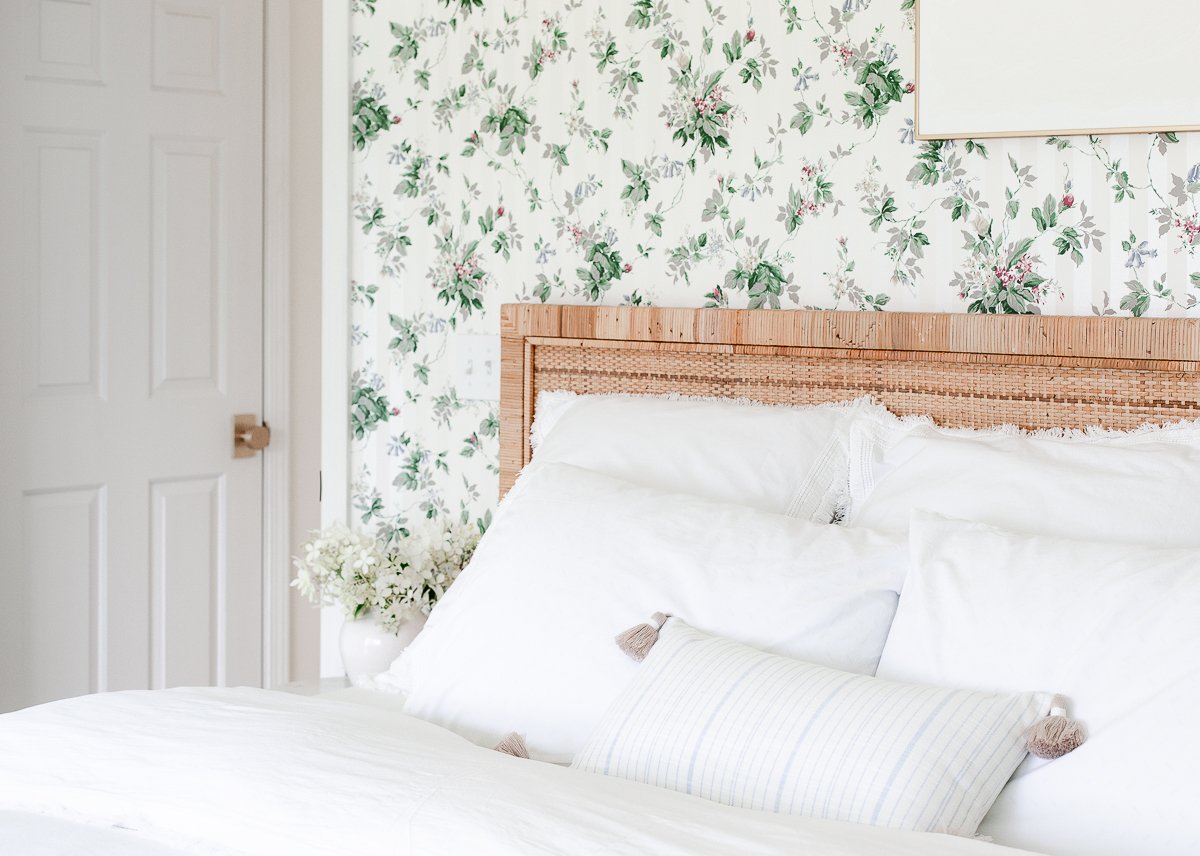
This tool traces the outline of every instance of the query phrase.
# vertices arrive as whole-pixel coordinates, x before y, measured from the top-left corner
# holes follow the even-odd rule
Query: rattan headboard
[[[676,393],[753,399],[769,403],[812,404],[871,394],[898,414],[927,414],[944,425],[982,427],[1009,422],[1026,428],[1102,426],[1121,429],[1200,416],[1200,318],[1159,319],[759,310],[677,309],[509,304],[501,307],[502,369],[500,416],[502,495],[531,456],[528,440],[537,391],[562,389],[585,393]]]

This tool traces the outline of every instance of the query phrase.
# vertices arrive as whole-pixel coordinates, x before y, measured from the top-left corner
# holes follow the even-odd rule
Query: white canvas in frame
[[[1194,39],[1200,24],[1200,5],[1193,0],[1052,0],[917,0],[917,135],[923,139],[968,138],[1200,130],[1200,94],[1188,82],[1194,74]]]

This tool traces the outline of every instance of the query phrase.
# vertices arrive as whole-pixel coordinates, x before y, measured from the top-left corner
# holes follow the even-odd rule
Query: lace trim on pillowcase
[[[533,422],[531,426],[529,440],[531,449],[535,452],[561,416],[579,397],[575,392],[563,390],[556,391],[540,391],[536,398]]]
[[[820,522],[834,522],[839,509],[844,503],[846,494],[844,487],[849,451],[844,429],[829,440],[818,456],[808,474],[801,482],[785,513],[789,517],[805,519]]]

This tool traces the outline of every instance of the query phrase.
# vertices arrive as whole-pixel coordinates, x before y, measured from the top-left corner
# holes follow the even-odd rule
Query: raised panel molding
[[[107,495],[104,485],[27,491],[23,492],[23,551],[15,560],[22,569],[23,590],[18,597],[23,604],[22,660],[26,667],[18,693],[25,705],[107,689],[107,603],[108,570],[106,545]]]
[[[224,390],[224,359],[226,332],[223,319],[224,285],[221,270],[220,198],[222,181],[221,146],[219,141],[155,137],[151,145],[153,218],[151,346],[152,394],[194,390]]]
[[[156,689],[184,685],[224,685],[226,668],[226,566],[225,537],[226,499],[223,475],[203,475],[192,477],[157,480],[150,483],[151,560],[151,686]]]
[[[214,2],[200,4],[156,1],[154,5],[152,86],[157,89],[221,93],[221,51],[222,21],[220,5]]]
[[[27,238],[21,244],[26,257],[24,282],[25,386],[29,395],[105,395],[105,384],[100,267],[101,221],[99,214],[101,138],[98,133],[25,129],[25,200]]]
[[[23,13],[26,78],[101,85],[101,0],[24,0]]]

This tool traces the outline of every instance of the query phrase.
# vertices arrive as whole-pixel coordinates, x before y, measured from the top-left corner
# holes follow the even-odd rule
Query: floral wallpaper
[[[353,213],[357,226],[352,265],[352,498],[357,523],[392,534],[416,519],[449,515],[486,525],[497,491],[498,425],[496,402],[466,400],[455,386],[456,334],[496,334],[498,305],[507,301],[1006,313],[1200,314],[1200,134],[922,142],[913,137],[913,0],[484,0],[353,0]],[[1047,79],[1080,73],[1048,64]]]

